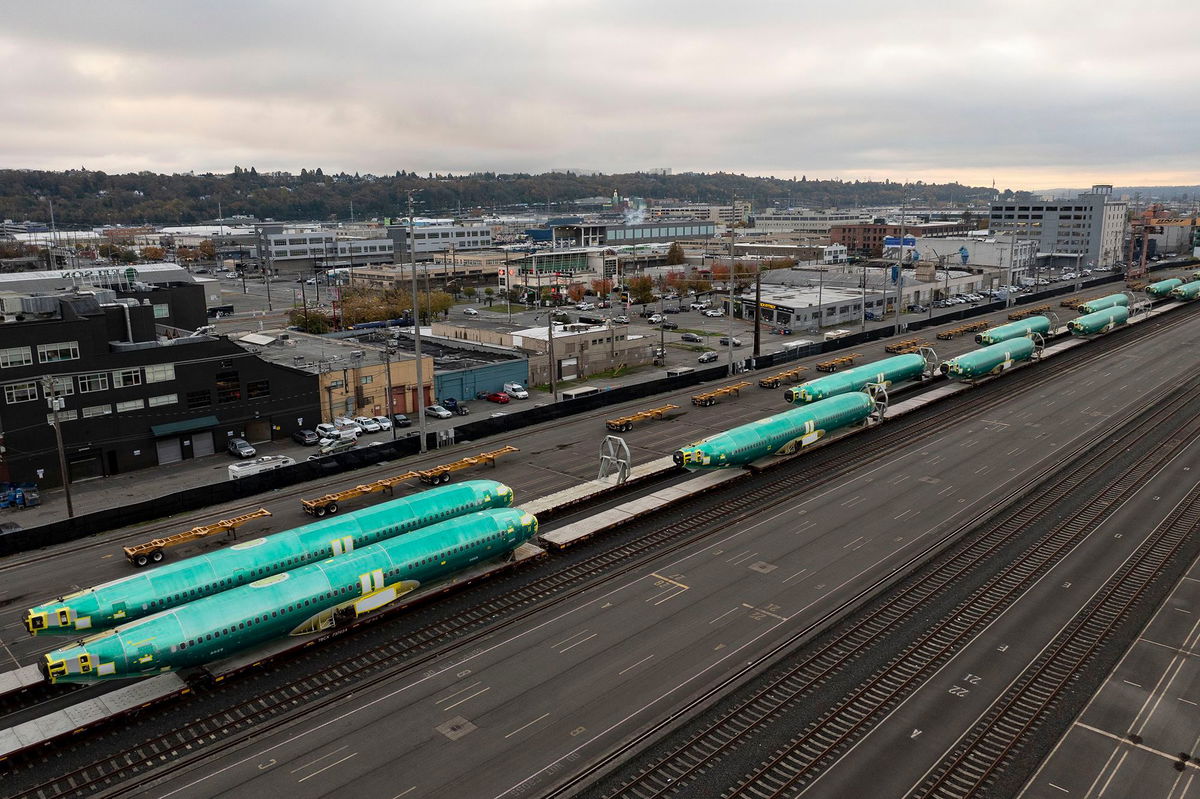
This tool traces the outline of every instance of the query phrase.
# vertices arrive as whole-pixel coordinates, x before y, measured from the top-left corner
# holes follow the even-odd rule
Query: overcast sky
[[[1200,90],[1200,1],[1168,0],[1147,6],[1122,0],[1005,0],[1001,2],[880,2],[861,0],[775,2],[503,0],[488,2],[171,2],[19,2],[5,5],[0,34],[0,167],[124,171],[231,171],[235,164],[259,169],[391,172],[541,171],[581,167],[610,173],[655,168],[818,178],[918,180],[1028,189],[1101,184],[1151,185],[1200,183]]]

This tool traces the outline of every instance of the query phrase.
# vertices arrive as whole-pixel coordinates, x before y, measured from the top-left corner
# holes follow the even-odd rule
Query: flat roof
[[[378,347],[354,341],[312,335],[295,331],[274,329],[245,334],[235,339],[238,344],[267,361],[315,374],[325,371],[363,365],[376,365],[381,363],[380,354],[383,350]],[[401,352],[392,356],[393,361],[411,360],[414,356]],[[361,357],[353,357],[355,351],[364,353]]]

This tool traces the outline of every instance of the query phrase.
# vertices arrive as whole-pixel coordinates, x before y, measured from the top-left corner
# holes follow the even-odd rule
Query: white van
[[[529,394],[525,387],[519,383],[512,382],[508,382],[503,385],[503,391],[511,397],[518,399],[529,399]]]
[[[231,464],[227,467],[228,479],[235,480],[248,476],[281,468],[295,464],[295,460],[289,456],[273,455],[260,457],[252,460]]]
[[[585,386],[577,388],[568,389],[561,392],[561,397],[566,400],[600,394],[602,390],[596,387]]]

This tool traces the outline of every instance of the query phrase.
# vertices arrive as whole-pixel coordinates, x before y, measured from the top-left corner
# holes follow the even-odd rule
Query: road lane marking
[[[911,508],[904,511],[898,515],[893,517],[895,521],[902,519],[914,511]]]
[[[464,703],[490,690],[490,686],[484,688],[476,693],[466,697],[459,701],[451,705],[446,706],[443,710],[447,711]]]
[[[552,648],[556,648],[582,635],[587,634],[588,630],[584,629],[556,643],[551,645]]]
[[[546,718],[551,714],[546,713],[541,716],[529,722],[504,736],[507,739],[519,733],[528,727]]]
[[[439,704],[453,698],[482,684],[481,681],[477,681],[441,699],[436,700],[434,704]]]
[[[309,775],[298,780],[301,783],[339,764],[356,756],[357,752],[349,755]]]
[[[562,649],[558,650],[560,654],[564,653],[577,646],[581,644],[591,640],[599,635],[594,633],[593,634]]]
[[[653,658],[655,656],[652,654],[635,663],[623,670],[618,673],[618,676],[624,675],[624,674],[640,665],[645,662]]]
[[[730,614],[738,610],[739,609],[735,607],[710,621],[709,624],[713,624],[719,621]]]
[[[806,567],[795,573],[781,582],[786,583],[795,578],[808,571]]]
[[[755,612],[763,614],[782,621],[787,621],[787,618],[757,607],[746,603],[742,603],[742,607],[749,609]]]
[[[656,573],[651,573],[650,576],[658,580],[669,583],[683,589],[687,589],[690,587],[675,580]]]
[[[1057,785],[1053,783],[1046,783],[1051,787],[1065,793],[1071,792],[1067,789]]]
[[[344,745],[305,764],[292,770],[290,773],[294,773],[305,769],[349,747],[348,745]]]
[[[851,541],[844,545],[843,548],[848,548],[858,542],[863,540],[863,536],[859,536]]]

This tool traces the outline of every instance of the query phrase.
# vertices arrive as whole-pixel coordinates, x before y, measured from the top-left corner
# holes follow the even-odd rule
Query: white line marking
[[[584,629],[556,643],[551,645],[552,648],[556,648],[561,645],[566,643],[579,636],[584,635],[589,631]]]
[[[1143,687],[1141,684],[1135,683],[1128,680],[1123,679],[1122,681],[1132,686],[1137,687]]]
[[[434,704],[439,704],[455,697],[480,685],[482,681],[477,681],[441,699],[436,700]]]
[[[730,614],[738,610],[740,608],[735,607],[710,621],[709,624],[713,624],[719,621]]]
[[[551,714],[546,713],[541,716],[529,722],[504,736],[507,739],[517,734],[532,725],[546,718]]]
[[[464,703],[490,690],[490,687],[486,687],[476,693],[466,697],[457,702],[442,709],[447,711]]]
[[[844,545],[843,548],[848,548],[858,542],[863,540],[863,536],[859,536],[851,541]]]
[[[298,780],[301,783],[343,762],[352,758],[357,755],[357,752],[349,755],[309,775]]]
[[[1047,783],[1049,786],[1065,793],[1071,792],[1067,789],[1057,785],[1053,783]]]
[[[598,634],[592,634],[586,638],[576,642],[560,650],[558,650],[560,654],[564,653],[568,651],[572,648],[588,641],[598,636]]]
[[[305,769],[349,747],[346,744],[340,747],[297,768],[292,770],[290,773],[294,773]]]
[[[652,654],[633,664],[618,673],[618,676],[624,675],[624,674],[640,665],[645,662],[653,658],[655,656]]]
[[[914,511],[911,508],[904,511],[898,515],[893,517],[895,520],[899,520],[903,518]]]
[[[807,567],[795,573],[781,582],[785,583],[785,584],[791,580],[807,572]]]
[[[417,789],[415,785],[407,789],[401,793],[396,795],[391,799],[401,799],[401,797],[405,796],[415,790]]]

